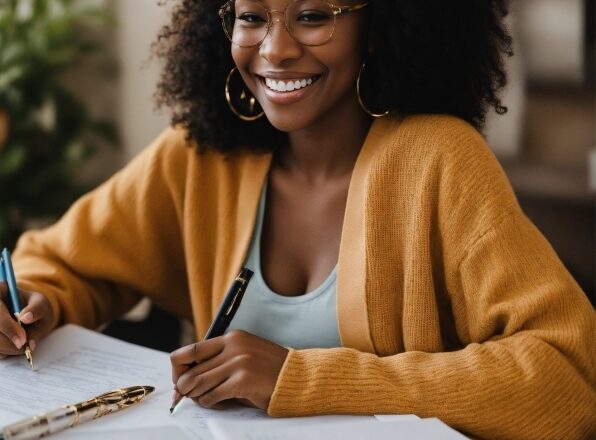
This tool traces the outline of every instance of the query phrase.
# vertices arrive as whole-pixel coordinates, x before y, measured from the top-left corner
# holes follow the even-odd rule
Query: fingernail
[[[29,342],[29,346],[31,350],[31,351],[35,351],[36,347],[36,343],[35,340],[30,340]]]
[[[20,321],[25,324],[30,324],[33,320],[33,315],[31,312],[27,312],[22,316],[20,317]]]
[[[13,344],[19,349],[24,345],[25,341],[24,342],[20,336],[14,336],[12,339]]]

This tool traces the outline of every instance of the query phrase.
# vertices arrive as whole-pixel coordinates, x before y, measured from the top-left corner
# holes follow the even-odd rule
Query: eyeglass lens
[[[329,4],[321,0],[296,0],[290,2],[285,12],[285,20],[289,33],[300,43],[306,45],[322,45],[332,37],[335,25],[335,17]],[[230,40],[235,44],[245,47],[257,45],[263,41],[270,27],[268,11],[261,2],[254,0],[231,0],[225,7],[222,18],[225,32]],[[276,13],[274,11],[270,16],[275,17]]]

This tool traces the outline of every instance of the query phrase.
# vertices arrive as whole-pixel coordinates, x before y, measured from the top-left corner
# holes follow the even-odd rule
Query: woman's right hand
[[[38,341],[50,333],[52,329],[53,317],[53,311],[49,301],[45,296],[39,293],[35,292],[20,291],[20,297],[23,308],[19,316],[22,323],[26,325],[26,331],[20,326],[11,313],[8,306],[9,302],[9,293],[6,283],[0,282],[0,358],[4,358],[10,355],[19,355],[24,353],[24,346],[27,341],[32,351],[34,351]]]

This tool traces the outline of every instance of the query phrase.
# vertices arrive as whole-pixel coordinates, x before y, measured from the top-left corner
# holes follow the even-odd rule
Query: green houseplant
[[[100,143],[116,145],[117,137],[113,125],[106,121],[94,119],[80,100],[61,83],[60,75],[86,57],[101,55],[101,45],[84,30],[106,24],[110,19],[103,10],[85,8],[85,1],[61,0],[0,0],[0,245],[14,246],[17,238],[28,225],[34,222],[54,220],[66,210],[73,200],[88,188],[76,181],[75,175],[80,166],[92,156]]]

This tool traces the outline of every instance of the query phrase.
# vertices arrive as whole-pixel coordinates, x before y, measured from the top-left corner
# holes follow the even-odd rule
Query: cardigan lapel
[[[337,284],[337,312],[340,337],[343,346],[357,349],[360,351],[374,353],[375,351],[370,331],[366,291],[367,266],[366,253],[366,216],[367,178],[372,164],[378,152],[382,150],[386,144],[387,136],[392,133],[399,120],[388,116],[374,120],[357,159],[352,175],[349,187],[339,252]]]
[[[259,154],[255,156],[247,156],[243,158],[244,162],[242,169],[243,176],[238,183],[237,200],[227,201],[237,206],[236,215],[229,219],[235,222],[227,225],[235,230],[233,236],[237,238],[232,242],[224,240],[230,248],[224,253],[229,256],[229,263],[215,272],[214,286],[216,295],[215,300],[216,305],[213,312],[215,314],[229,287],[240,271],[247,256],[254,230],[260,196],[271,165],[272,154]],[[223,230],[230,230],[223,227]]]
[[[374,353],[374,347],[370,333],[366,293],[366,236],[365,205],[367,194],[366,182],[370,168],[376,156],[386,145],[387,136],[391,134],[399,120],[391,117],[385,117],[374,120],[356,162],[349,187],[339,251],[337,283],[337,312],[340,337],[343,346],[355,348],[361,351]],[[255,226],[257,209],[261,191],[271,165],[272,154],[264,154],[257,159],[247,160],[245,164],[248,178],[242,180],[238,195],[238,209],[236,229],[236,241],[234,247],[226,252],[230,257],[230,264],[215,274],[214,285],[216,296],[216,304],[220,303],[231,282],[236,276],[246,258]]]

